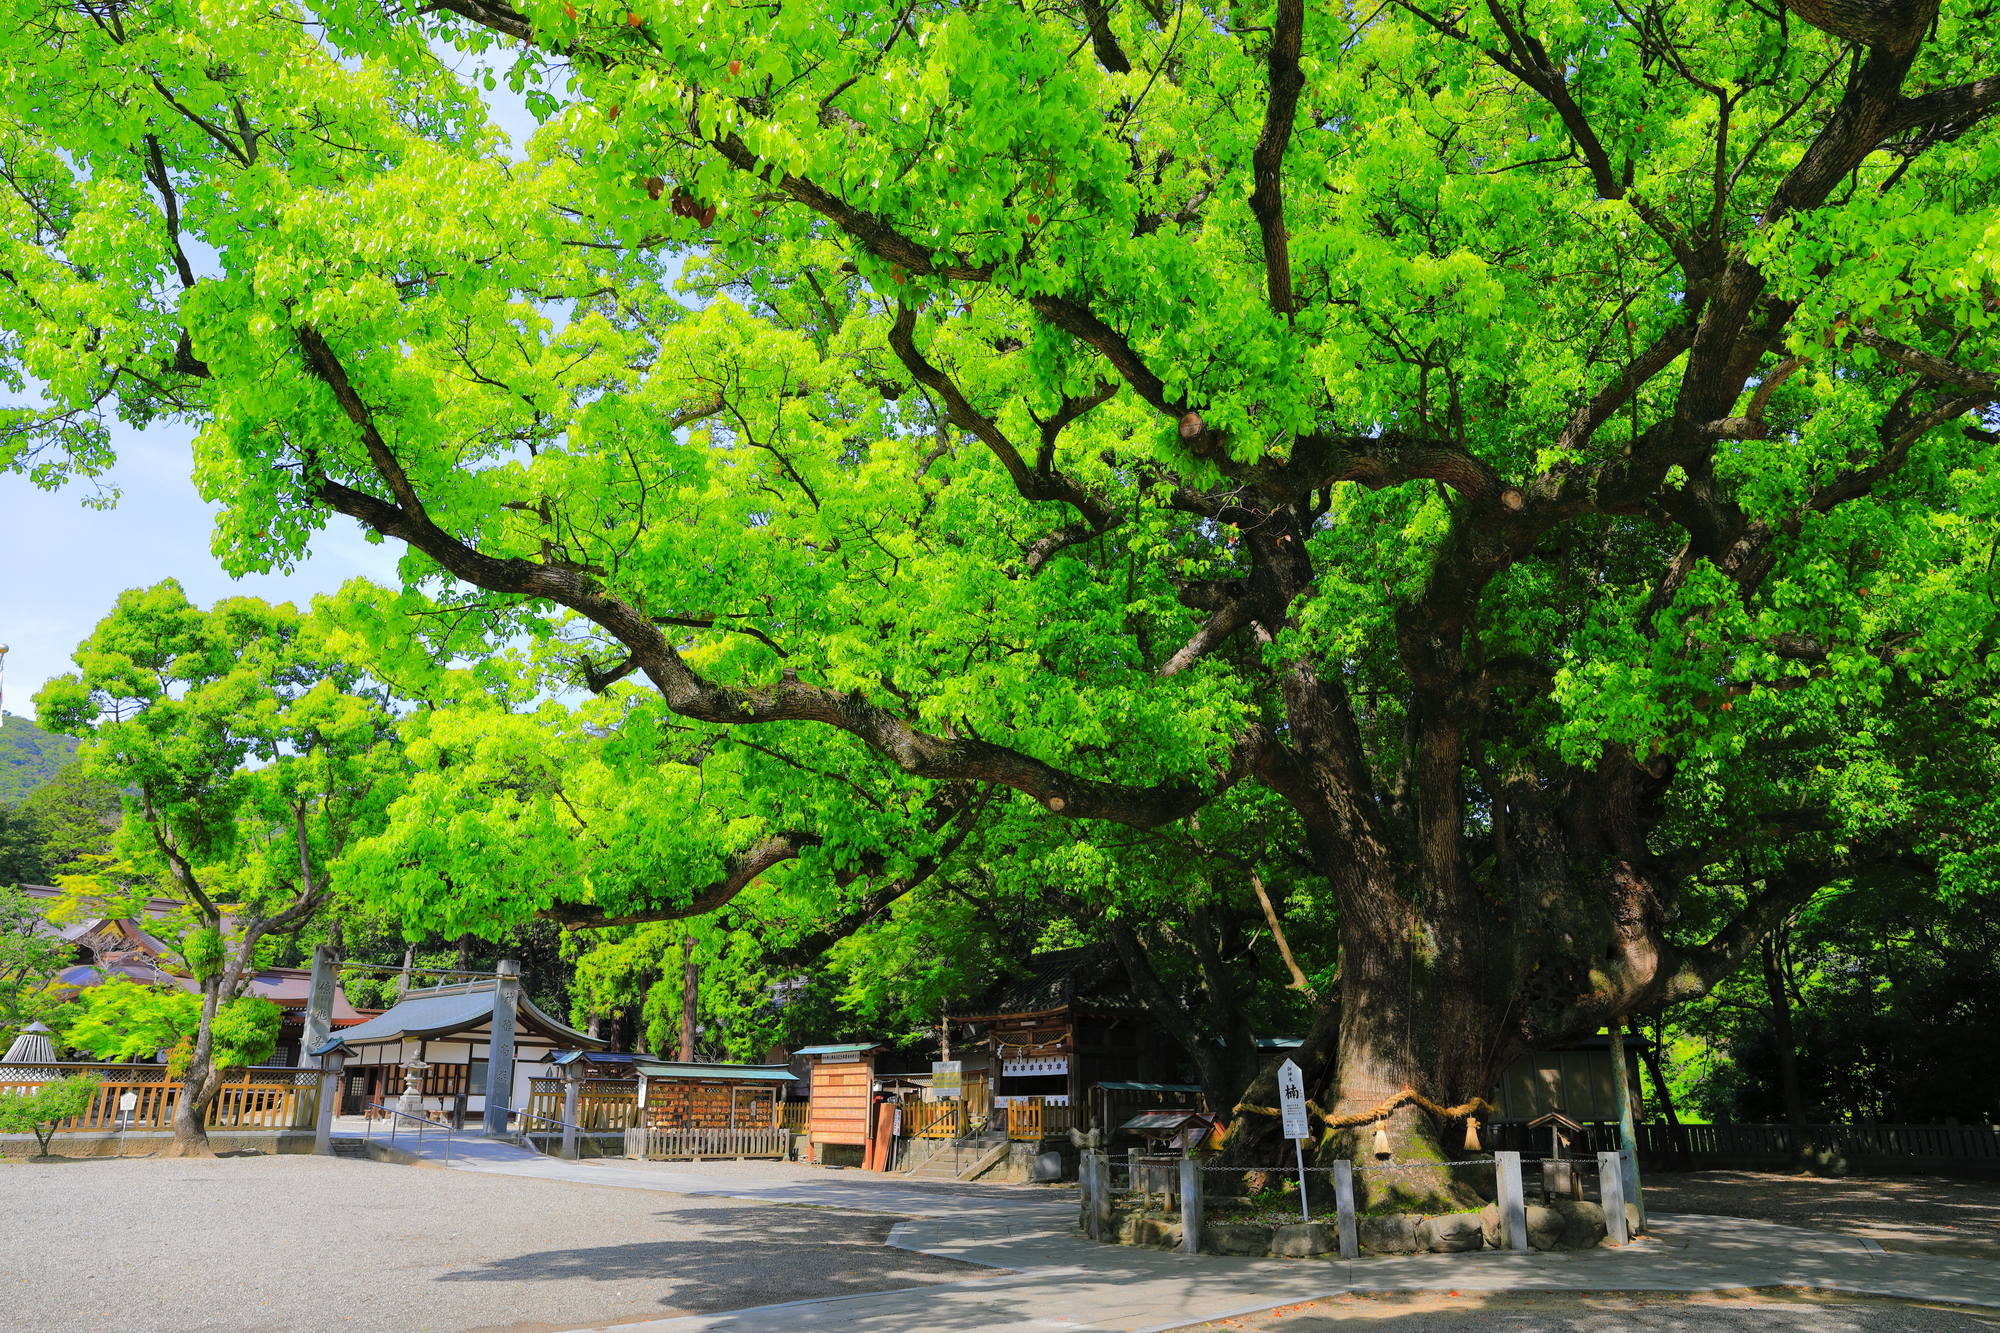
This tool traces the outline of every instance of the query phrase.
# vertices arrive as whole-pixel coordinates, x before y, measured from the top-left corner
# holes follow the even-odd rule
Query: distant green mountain
[[[0,716],[0,803],[16,804],[74,759],[79,743],[76,738],[44,731],[25,718],[9,713]]]

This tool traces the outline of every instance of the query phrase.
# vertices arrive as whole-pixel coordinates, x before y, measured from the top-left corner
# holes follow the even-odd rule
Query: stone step
[[[1004,1153],[1009,1141],[1003,1134],[983,1134],[951,1141],[940,1145],[934,1154],[918,1166],[901,1174],[904,1179],[954,1181],[962,1178],[963,1174],[977,1165],[990,1166],[995,1157]]]
[[[333,1156],[360,1160],[366,1156],[366,1144],[364,1140],[351,1138],[333,1138],[328,1142]]]

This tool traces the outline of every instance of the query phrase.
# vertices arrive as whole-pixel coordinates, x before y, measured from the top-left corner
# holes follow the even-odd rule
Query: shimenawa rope
[[[1321,1121],[1328,1130],[1358,1126],[1382,1120],[1401,1106],[1413,1104],[1447,1121],[1478,1113],[1490,1118],[1498,1114],[1498,1109],[1482,1098],[1476,1097],[1458,1107],[1441,1107],[1413,1089],[1406,1088],[1380,1105],[1367,1111],[1339,1116],[1330,1116],[1310,1100],[1306,1104],[1308,1113]],[[1281,1115],[1280,1109],[1246,1104],[1234,1106],[1232,1113],[1251,1113],[1275,1117]]]

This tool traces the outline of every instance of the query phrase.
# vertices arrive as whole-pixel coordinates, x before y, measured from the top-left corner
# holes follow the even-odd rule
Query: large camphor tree
[[[11,462],[53,480],[104,465],[103,414],[199,421],[198,482],[224,506],[217,548],[234,569],[287,562],[335,515],[407,547],[405,595],[367,603],[367,631],[466,658],[526,632],[640,729],[612,758],[638,787],[603,797],[633,842],[597,836],[580,806],[565,827],[603,875],[526,877],[517,905],[581,927],[714,912],[763,876],[803,891],[895,896],[949,863],[975,825],[1001,851],[1015,829],[1051,867],[1115,863],[1121,831],[1194,827],[1217,801],[1261,792],[1275,842],[1302,845],[1336,910],[1339,963],[1303,1057],[1348,1112],[1410,1088],[1446,1105],[1486,1092],[1511,1056],[1705,989],[1814,888],[1898,858],[1949,874],[1977,836],[1927,812],[1928,711],[1981,688],[1991,645],[1993,323],[2000,25],[1975,3],[1257,4],[670,4],[660,0],[444,0],[425,6],[17,2],[6,25],[4,354],[39,395],[10,419]],[[545,123],[516,157],[437,55],[456,45],[511,82]],[[1712,936],[1682,941],[1672,922],[1705,866],[1754,854],[1762,871]],[[1441,1126],[1407,1108],[1390,1126],[1399,1153],[1430,1152]],[[450,871],[406,861],[403,891],[451,896]]]

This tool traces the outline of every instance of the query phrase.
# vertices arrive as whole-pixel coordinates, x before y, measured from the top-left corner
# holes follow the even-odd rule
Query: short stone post
[[[1076,1162],[1076,1190],[1084,1199],[1084,1234],[1093,1240],[1098,1238],[1098,1150],[1085,1148]]]
[[[1597,1153],[1600,1200],[1606,1216],[1607,1233],[1610,1243],[1615,1246],[1623,1246],[1629,1242],[1624,1195],[1622,1153]]]
[[[1497,1195],[1503,1249],[1524,1254],[1530,1249],[1525,1212],[1525,1199],[1520,1152],[1495,1152]]]
[[[1093,1210],[1097,1239],[1112,1238],[1113,1204],[1109,1155],[1100,1150],[1096,1155],[1095,1178],[1093,1189]]]
[[[1341,1259],[1352,1260],[1358,1257],[1358,1242],[1352,1160],[1343,1159],[1334,1162],[1333,1177],[1336,1200],[1338,1245]]]
[[[1179,1168],[1179,1176],[1183,1238],[1182,1248],[1185,1253],[1193,1255],[1200,1253],[1200,1242],[1203,1219],[1203,1199],[1198,1160],[1191,1152],[1182,1158]]]
[[[331,1123],[340,1096],[344,1073],[344,1062],[348,1052],[344,1045],[334,1044],[330,1050],[323,1045],[319,1048],[320,1082],[313,1155],[331,1156]]]
[[[579,1080],[573,1076],[565,1080],[563,1119],[563,1140],[562,1157],[566,1160],[577,1160],[576,1122]]]

